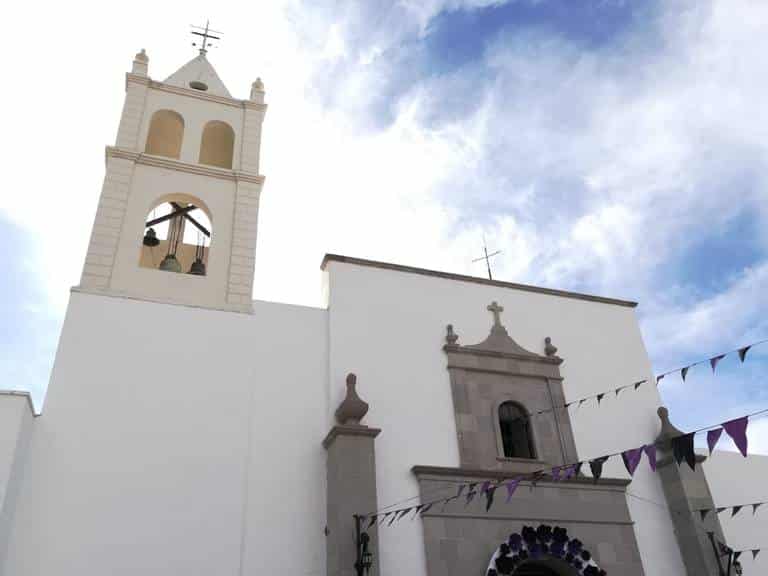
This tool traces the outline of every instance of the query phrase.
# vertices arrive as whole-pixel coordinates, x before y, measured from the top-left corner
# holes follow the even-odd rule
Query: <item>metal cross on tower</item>
[[[208,40],[212,39],[219,40],[220,36],[213,35],[212,33],[218,34],[222,34],[222,32],[209,29],[209,21],[206,21],[205,28],[192,25],[192,34],[203,37],[202,44],[199,49],[200,55],[205,55],[210,44]],[[192,46],[198,46],[198,43],[193,42]]]
[[[471,262],[477,262],[483,260],[485,260],[487,267],[487,269],[489,280],[493,280],[491,271],[490,262],[490,258],[501,253],[501,250],[498,250],[489,254],[488,252],[486,243],[484,237],[483,244],[484,256],[475,259]]]
[[[488,307],[487,305],[487,310],[493,314],[494,320],[494,326],[501,326],[500,315],[505,309],[494,300]]]

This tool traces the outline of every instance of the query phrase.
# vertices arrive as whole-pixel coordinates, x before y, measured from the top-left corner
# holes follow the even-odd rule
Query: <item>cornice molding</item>
[[[242,109],[248,109],[265,112],[267,108],[266,104],[256,102],[249,100],[243,100],[235,99],[187,88],[169,85],[159,81],[153,80],[146,76],[137,75],[130,72],[126,74],[126,88],[129,83],[141,84],[153,89],[166,92],[218,103],[229,106]]]
[[[509,471],[501,470],[481,469],[458,467],[448,467],[421,465],[416,465],[411,468],[412,474],[416,476],[418,480],[427,480],[438,481],[445,479],[461,482],[476,480],[495,480],[500,482],[509,479],[511,475]],[[580,489],[584,487],[595,490],[604,490],[611,487],[624,489],[631,483],[630,479],[603,477],[596,481],[592,477],[580,475],[571,478],[554,481],[551,477],[543,476],[535,484],[540,485],[553,485],[559,487],[564,487],[577,485]],[[533,484],[530,480],[523,480],[520,484],[524,486]]]
[[[0,389],[0,396],[14,396],[26,398],[28,406],[32,415],[36,417],[40,416],[42,412],[36,408],[30,392],[23,390],[14,390]]]
[[[512,289],[541,294],[633,308],[637,307],[637,302],[592,295],[568,291],[482,278],[453,273],[420,268],[334,254],[326,254],[321,264],[321,270],[325,270],[330,262],[336,262],[428,276],[439,278]]]
[[[242,181],[262,185],[265,180],[264,176],[242,171],[231,170],[198,164],[193,164],[170,158],[141,153],[112,146],[106,146],[106,158],[116,158],[129,160],[137,164],[169,169],[194,174],[232,181]]]

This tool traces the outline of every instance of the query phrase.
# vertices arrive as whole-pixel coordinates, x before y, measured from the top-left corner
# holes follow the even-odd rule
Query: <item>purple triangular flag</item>
[[[477,485],[477,483],[471,483],[470,482],[468,491],[466,495],[466,500],[465,504],[468,505],[473,499],[477,492],[476,492],[475,488]]]
[[[748,416],[739,418],[722,424],[724,430],[732,439],[743,456],[746,457],[747,453],[748,442],[746,433],[748,422]]]
[[[596,396],[598,404],[598,406],[605,395],[605,393],[601,393]]]
[[[657,386],[658,386],[660,382],[666,375],[667,374],[662,374],[658,376],[657,375],[656,382]]]
[[[414,508],[414,513],[410,520],[412,520],[420,513],[424,506],[422,503]]]
[[[507,503],[510,501],[520,481],[519,479],[513,479],[506,482],[507,494],[507,500],[506,498]]]
[[[572,464],[565,468],[562,478],[563,480],[567,480],[571,478],[577,473],[577,469],[579,466],[579,464]]]
[[[633,476],[643,454],[644,446],[639,448],[627,450],[622,453],[622,458],[624,462],[626,468],[630,475]]]
[[[559,467],[553,467],[551,470],[552,481],[559,481],[560,479],[560,475],[561,467],[557,466]]]
[[[420,513],[422,516],[424,515],[433,507],[434,503],[435,502],[432,502],[427,504],[421,509]]]
[[[752,504],[753,511],[753,515],[755,514],[757,510],[763,503],[761,501],[760,503],[756,503]]]
[[[624,387],[625,386],[623,386],[615,389],[615,394],[617,398],[620,392]]]
[[[636,391],[640,386],[646,382],[646,380],[642,380],[637,382],[634,384],[634,390]]]
[[[487,480],[482,483],[481,488],[481,493],[484,494],[488,491],[491,485],[491,481]]]
[[[389,526],[391,526],[396,519],[398,515],[398,512],[396,511],[394,512],[393,512],[391,517],[388,523],[386,524]]]
[[[711,510],[712,509],[701,509],[699,511],[701,518],[702,521],[704,521],[706,517]]]
[[[368,524],[367,528],[371,528],[371,527],[376,521],[378,517],[379,516],[375,514],[373,515],[372,515]]]
[[[716,513],[719,514],[725,510],[726,510],[726,507],[719,507],[717,508],[716,509]]]
[[[739,512],[742,508],[742,506],[733,506],[732,509],[732,513],[731,517],[733,517],[739,513]]]
[[[578,403],[578,406],[576,407],[579,407],[587,400],[585,399],[580,399]]]
[[[649,444],[645,446],[645,451],[651,470],[655,472],[657,468],[657,450],[655,444]]]
[[[494,499],[495,491],[498,486],[491,486],[485,491],[486,501],[486,505],[485,509],[487,513],[492,506]]]
[[[745,359],[747,353],[751,347],[751,345],[748,345],[738,350],[738,354],[741,362],[744,363]]]
[[[682,380],[685,381],[687,374],[690,368],[690,366],[685,366],[687,367],[682,368],[680,372],[681,374]]]
[[[466,486],[465,484],[462,484],[458,486],[456,497],[458,497],[457,498],[461,496]]]
[[[733,554],[733,562],[737,562],[743,551],[735,551]]]
[[[752,548],[751,553],[754,561],[756,559],[759,554],[761,550],[762,549],[753,549]]]
[[[709,450],[710,457],[722,433],[723,429],[722,427],[716,429],[708,431],[707,436],[707,442]]]
[[[716,367],[721,360],[725,357],[725,354],[721,354],[710,359],[710,363],[713,373],[715,372]]]

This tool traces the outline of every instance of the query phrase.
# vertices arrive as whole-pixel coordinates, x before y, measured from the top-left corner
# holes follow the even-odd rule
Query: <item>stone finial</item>
[[[356,375],[353,373],[349,373],[346,378],[346,396],[335,412],[336,420],[343,425],[360,425],[360,422],[368,411],[369,405],[359,397],[356,391]]]
[[[663,406],[660,406],[657,411],[658,416],[661,421],[661,430],[657,439],[659,441],[663,441],[673,437],[683,435],[684,433],[672,424],[669,419],[669,412],[667,408]]]
[[[261,78],[257,78],[252,84],[251,88],[250,99],[252,101],[260,103],[263,103],[264,99],[264,86],[263,82]]]
[[[132,73],[137,75],[146,76],[148,73],[148,65],[149,59],[146,53],[145,49],[141,49],[141,51],[135,55],[132,68]]]
[[[446,333],[445,340],[448,345],[456,345],[458,340],[459,336],[454,332],[452,323],[446,326]]]
[[[545,346],[544,350],[546,356],[551,357],[555,356],[558,350],[558,348],[552,344],[550,337],[545,337]]]

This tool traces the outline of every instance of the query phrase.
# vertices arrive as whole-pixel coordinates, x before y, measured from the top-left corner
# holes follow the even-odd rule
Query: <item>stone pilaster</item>
[[[363,425],[358,422],[367,411],[367,404],[361,401],[354,390],[355,382],[354,374],[347,377],[347,397],[337,412],[337,417],[342,424],[333,426],[323,442],[327,455],[327,523],[326,528],[327,576],[356,576],[355,565],[357,554],[355,515],[371,513],[377,509],[376,468],[374,442],[381,430]],[[360,526],[369,536],[368,550],[373,554],[371,574],[378,574],[378,534],[376,524],[368,528],[368,519]]]
[[[696,469],[692,470],[685,461],[678,465],[674,458],[670,439],[684,434],[670,423],[667,409],[662,407],[659,411],[659,416],[662,422],[662,429],[656,443],[659,450],[658,470],[669,509],[680,551],[688,576],[720,576],[725,573],[719,565],[708,532],[712,532],[718,541],[725,542],[717,514],[711,513],[703,521],[697,510],[704,508],[714,508],[713,499],[701,464],[706,458],[702,455],[696,455]]]

